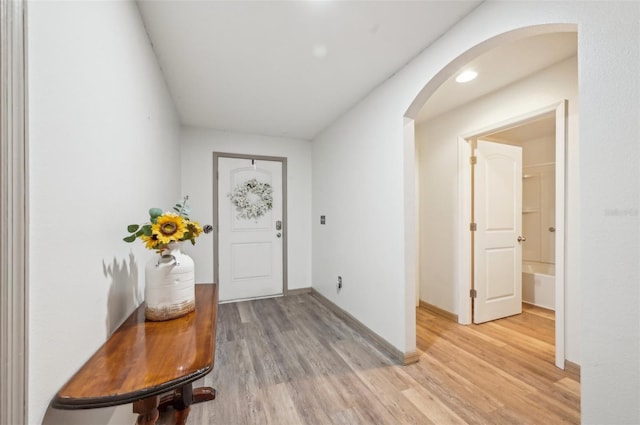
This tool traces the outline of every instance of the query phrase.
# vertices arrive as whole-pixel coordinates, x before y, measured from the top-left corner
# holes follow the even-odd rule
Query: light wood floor
[[[187,424],[235,425],[240,424],[309,425],[328,424],[543,424],[580,423],[579,379],[553,367],[553,314],[545,310],[528,307],[522,315],[481,325],[462,326],[422,309],[417,309],[419,364],[399,367],[309,295],[287,297],[221,305],[219,310],[217,351],[214,371],[205,378],[205,383],[218,389],[217,400],[193,405]]]

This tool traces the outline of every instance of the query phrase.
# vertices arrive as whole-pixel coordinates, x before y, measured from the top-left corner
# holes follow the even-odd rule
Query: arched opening
[[[470,172],[463,169],[464,164],[469,164],[469,154],[465,145],[467,141],[492,134],[501,129],[516,127],[522,123],[546,115],[558,116],[558,120],[565,117],[564,100],[567,96],[559,96],[554,92],[550,98],[542,96],[519,108],[508,107],[491,115],[484,116],[466,126],[458,126],[457,130],[463,129],[439,145],[448,159],[438,164],[440,175],[432,171],[430,177],[437,180],[441,191],[447,195],[442,198],[429,198],[431,208],[439,209],[440,215],[447,214],[452,218],[443,225],[437,214],[425,214],[425,199],[420,188],[424,174],[417,170],[422,166],[420,152],[416,151],[415,169],[416,198],[416,221],[412,224],[420,233],[420,240],[416,240],[416,267],[415,302],[416,306],[423,300],[424,254],[424,234],[425,222],[437,224],[441,239],[447,247],[431,243],[431,251],[449,257],[434,259],[437,264],[449,263],[449,272],[430,277],[447,281],[451,286],[434,305],[455,320],[463,324],[472,323],[470,290],[473,281],[472,252],[471,236],[469,230],[471,197],[465,184],[470,178]],[[438,90],[469,64],[505,46],[556,34],[572,34],[575,40],[576,26],[571,24],[554,24],[528,27],[508,32],[490,39],[468,50],[447,65],[427,83],[412,103],[405,115],[405,140],[409,138],[408,133],[415,133],[413,149],[418,149],[418,141],[421,137],[421,115],[430,102],[438,102]],[[565,324],[562,316],[556,319],[555,326],[556,365],[564,368],[564,336]],[[569,113],[574,113],[577,102],[577,59],[574,49],[572,64],[568,63],[564,66],[573,69],[575,77],[575,97],[570,105]],[[450,109],[442,108],[440,113],[432,114],[432,118],[438,116],[443,122],[450,117],[451,105]],[[559,268],[558,288],[564,289],[564,266]],[[569,172],[577,172],[577,157],[572,157],[568,166]],[[563,305],[564,290],[555,299]],[[563,121],[558,127],[558,131],[566,132]],[[495,89],[481,95],[486,97],[500,89]],[[546,73],[555,64],[551,64],[544,68]],[[567,238],[563,235],[560,239],[563,244]],[[558,158],[565,166],[564,158]],[[562,198],[562,207],[567,202]],[[466,232],[462,223],[467,223]],[[453,109],[464,107],[454,105]],[[566,57],[557,62],[567,61]]]

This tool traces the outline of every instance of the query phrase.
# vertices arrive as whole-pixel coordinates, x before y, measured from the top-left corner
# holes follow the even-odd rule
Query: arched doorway
[[[463,223],[469,224],[467,207],[469,203],[466,197],[464,186],[460,181],[470,178],[461,167],[469,162],[469,156],[461,145],[455,146],[456,140],[452,138],[450,150],[458,150],[456,162],[448,168],[457,168],[459,192],[456,200],[454,195],[450,200],[448,214],[457,216],[455,223],[451,222],[450,244],[447,248],[451,257],[451,273],[447,277],[454,282],[456,295],[453,300],[455,311],[460,323],[471,323],[470,310],[469,286],[472,281],[472,268],[469,256],[471,245],[468,229],[464,230]],[[499,47],[526,39],[556,33],[575,33],[576,29],[575,25],[542,25],[515,30],[495,37],[471,49],[458,57],[439,72],[423,89],[406,112],[405,120],[409,118],[411,130],[416,132],[415,123],[410,121],[417,118],[422,107],[436,92],[442,84],[460,71],[463,65]],[[496,127],[514,125],[519,121],[525,120],[525,112],[531,115],[553,112],[564,119],[564,103],[559,111],[556,104],[540,104],[536,110],[502,112],[500,120],[484,121],[483,126],[469,127],[474,129],[473,134],[457,134],[458,137],[475,136],[488,132],[490,126]],[[560,315],[556,321],[556,366],[564,368],[564,316]],[[560,266],[559,271],[558,288],[564,288],[564,274]],[[556,300],[563,306],[564,289]],[[559,127],[560,131],[564,131],[564,121]],[[565,237],[559,234],[560,240],[564,244]],[[419,281],[416,285],[416,292],[419,293]],[[422,210],[418,216],[423,217]],[[561,202],[564,206],[564,197]]]

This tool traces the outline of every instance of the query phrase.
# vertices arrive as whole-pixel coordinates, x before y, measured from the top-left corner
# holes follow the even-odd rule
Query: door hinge
[[[477,229],[477,223],[470,223],[470,231],[476,231]]]
[[[473,298],[477,298],[477,293],[476,289],[470,289],[470,297]]]
[[[470,160],[471,165],[473,165],[477,164],[477,156],[472,156],[471,155]]]

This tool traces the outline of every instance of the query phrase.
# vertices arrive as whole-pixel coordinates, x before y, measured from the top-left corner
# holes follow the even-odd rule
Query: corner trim
[[[28,154],[27,35],[26,25],[27,2],[23,0],[2,1],[0,3],[0,236],[0,359],[0,377],[0,424],[28,423],[28,235],[28,186]]]
[[[581,373],[581,366],[578,364],[565,359],[564,364],[564,371],[568,373],[574,375],[578,378],[580,377]]]
[[[312,287],[309,292],[314,298],[348,324],[359,332],[377,348],[390,357],[396,364],[406,365],[417,362],[419,358],[419,354],[415,351],[405,353],[400,351],[387,341],[369,328],[350,314],[335,304]]]
[[[420,353],[417,351],[412,351],[414,352],[405,353],[404,358],[403,364],[406,366],[411,364],[418,363],[420,358]]]

